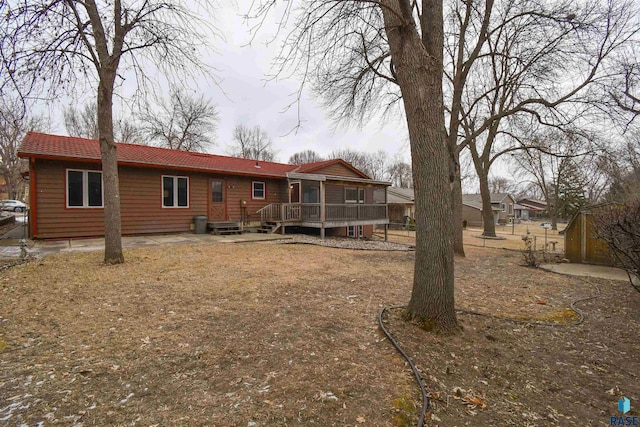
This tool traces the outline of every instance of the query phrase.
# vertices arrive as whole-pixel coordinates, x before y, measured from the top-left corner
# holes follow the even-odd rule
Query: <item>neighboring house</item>
[[[538,218],[547,216],[547,203],[543,201],[535,199],[519,199],[515,207],[515,212],[516,218],[520,218],[525,220],[529,219],[534,220]]]
[[[584,208],[575,214],[571,219],[564,231],[565,241],[565,256],[570,262],[577,263],[581,263],[607,265],[613,265],[612,255],[608,246],[605,241],[597,238],[594,234],[593,216],[602,208],[611,204],[600,204]]]
[[[126,235],[139,234],[185,232],[193,229],[194,216],[206,216],[209,228],[226,221],[245,223],[259,221],[283,232],[286,226],[318,228],[322,237],[326,234],[359,237],[371,236],[375,224],[388,224],[386,191],[390,183],[372,180],[365,174],[344,161],[337,159],[298,166],[182,151],[132,144],[117,143],[119,169],[122,233]],[[28,132],[18,151],[19,156],[29,160],[29,179],[31,199],[30,226],[31,236],[37,238],[62,238],[100,236],[104,234],[101,156],[98,141],[72,137],[58,136]]]
[[[415,198],[413,189],[409,189],[390,187],[387,190],[389,218],[390,223],[405,224],[407,217],[414,219],[415,217]]]
[[[483,227],[482,210],[482,199],[480,194],[462,194],[462,206],[463,204],[462,214],[463,220],[466,220],[468,226],[479,227]],[[506,193],[495,193],[491,195],[491,205],[494,216],[495,223],[507,223],[510,217],[514,216],[515,201],[513,197]]]

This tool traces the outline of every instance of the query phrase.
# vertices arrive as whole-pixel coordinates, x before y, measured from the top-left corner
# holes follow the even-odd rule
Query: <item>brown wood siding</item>
[[[143,234],[185,232],[189,231],[195,215],[208,215],[209,193],[209,178],[225,178],[225,186],[227,206],[227,217],[235,222],[240,220],[240,200],[247,200],[247,211],[252,220],[260,220],[256,211],[267,204],[286,201],[286,180],[254,179],[247,177],[228,177],[179,171],[125,167],[120,167],[119,171],[121,204],[122,234]],[[66,169],[99,170],[99,165],[82,163],[58,162],[37,160],[35,164],[36,174],[36,216],[37,238],[93,237],[104,235],[103,208],[66,208]],[[189,208],[162,208],[162,175],[189,177]],[[254,180],[266,183],[266,200],[251,200],[252,184]]]
[[[580,212],[570,223],[565,231],[565,256],[570,262],[595,264],[604,265],[614,265],[610,250],[605,242],[599,239],[594,236],[593,221],[593,215],[598,209],[587,212]]]
[[[351,177],[358,178],[362,178],[362,176],[342,164],[335,164],[319,169],[312,172],[314,174],[337,176]]]
[[[565,231],[565,256],[571,263],[582,263],[581,244],[582,222],[583,218],[582,214],[580,212],[568,226]]]
[[[585,258],[585,262],[588,263],[603,265],[613,265],[611,253],[607,244],[603,241],[596,238],[594,234],[595,232],[593,222],[593,213],[587,213],[586,220],[585,235],[582,237],[586,239],[585,250],[586,248]]]
[[[246,201],[246,212],[249,217],[249,221],[260,221],[260,215],[257,211],[267,205],[273,203],[284,203],[288,202],[287,183],[285,180],[280,180],[255,178],[236,176],[212,176],[212,178],[225,179],[225,185],[227,209],[227,220],[239,222],[241,219],[241,200]],[[252,198],[252,184],[254,181],[259,182],[264,182],[266,191],[264,200]]]
[[[325,200],[327,204],[344,204],[344,187],[335,185],[329,185],[329,184],[325,186]]]

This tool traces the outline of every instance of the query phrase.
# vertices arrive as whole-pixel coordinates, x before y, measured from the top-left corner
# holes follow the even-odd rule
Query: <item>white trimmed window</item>
[[[101,171],[87,170],[80,170],[66,169],[66,206],[69,208],[103,208],[103,184]]]
[[[348,226],[347,229],[347,237],[354,237],[352,238],[358,237],[362,238],[363,236],[363,228],[362,224],[357,226]]]
[[[266,186],[265,182],[252,181],[252,199],[264,200],[266,197]]]
[[[501,203],[501,211],[504,212],[506,211],[506,205],[505,203]]]
[[[162,206],[169,208],[189,208],[189,181],[188,177],[178,176],[162,176]]]

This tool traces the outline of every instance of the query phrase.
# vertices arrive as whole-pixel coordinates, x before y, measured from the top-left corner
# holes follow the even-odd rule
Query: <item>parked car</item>
[[[4,201],[0,201],[0,209],[9,211],[18,212],[23,212],[27,209],[27,205],[24,203],[20,201],[16,200],[2,200]]]

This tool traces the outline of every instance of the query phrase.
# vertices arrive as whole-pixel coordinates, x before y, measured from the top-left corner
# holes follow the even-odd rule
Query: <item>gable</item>
[[[330,165],[314,171],[315,174],[327,175],[332,176],[337,176],[357,178],[362,178],[362,176],[353,170],[344,165],[345,164],[337,163],[336,164]]]
[[[359,178],[370,179],[370,177],[352,165],[341,159],[332,159],[313,163],[305,164],[298,166],[294,172],[303,173],[311,173],[319,175],[334,176],[339,176],[353,178]]]

